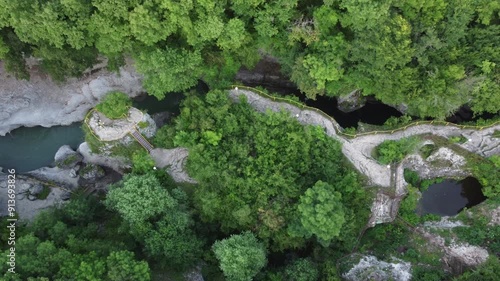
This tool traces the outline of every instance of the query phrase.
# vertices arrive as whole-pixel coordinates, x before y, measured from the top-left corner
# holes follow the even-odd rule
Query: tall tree
[[[220,263],[220,267],[228,281],[249,281],[267,264],[266,251],[264,246],[251,232],[245,232],[238,235],[233,235],[229,238],[215,242],[212,247],[216,257]]]

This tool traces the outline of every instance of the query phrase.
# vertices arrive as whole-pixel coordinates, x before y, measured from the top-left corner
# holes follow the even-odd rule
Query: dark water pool
[[[442,216],[453,216],[457,214],[466,207],[469,208],[474,206],[482,202],[486,199],[481,189],[482,187],[478,180],[472,177],[468,177],[460,181],[450,180],[444,180],[443,182],[431,185],[426,191],[424,191],[420,200],[417,212],[422,215],[429,214],[434,214]]]
[[[25,172],[43,167],[52,165],[54,161],[54,156],[58,149],[63,145],[69,145],[75,150],[84,140],[84,135],[81,129],[81,123],[80,122],[65,126],[56,126],[49,128],[45,128],[40,126],[34,127],[22,127],[14,130],[5,136],[0,138],[0,166],[5,169],[10,168],[14,168],[18,172]]]
[[[331,116],[338,122],[340,126],[344,128],[353,127],[357,128],[359,122],[375,125],[382,125],[391,117],[398,117],[402,116],[402,113],[390,106],[374,101],[368,101],[361,109],[346,113],[337,108],[337,101],[335,98],[331,98],[324,96],[317,96],[315,100],[308,99],[304,102],[308,105],[319,109]]]

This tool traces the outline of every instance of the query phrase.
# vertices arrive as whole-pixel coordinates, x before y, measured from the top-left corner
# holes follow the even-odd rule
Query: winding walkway
[[[403,163],[393,167],[379,164],[371,155],[373,149],[386,140],[396,140],[414,135],[431,134],[449,138],[453,136],[464,136],[469,140],[460,146],[469,151],[486,157],[500,154],[500,140],[493,137],[495,130],[500,130],[500,124],[481,129],[465,129],[454,126],[442,126],[425,124],[409,126],[402,130],[397,130],[387,133],[378,133],[359,135],[352,138],[338,134],[342,130],[334,119],[319,112],[315,109],[302,108],[283,101],[272,101],[276,98],[265,97],[248,90],[236,88],[229,90],[229,95],[233,101],[238,102],[241,95],[246,96],[248,103],[259,112],[286,110],[303,125],[318,125],[325,129],[326,134],[342,143],[342,152],[358,171],[366,176],[370,185],[383,187],[379,191],[372,205],[372,214],[367,226],[373,226],[378,223],[394,221],[401,200],[406,194],[406,188],[407,184],[403,176]]]

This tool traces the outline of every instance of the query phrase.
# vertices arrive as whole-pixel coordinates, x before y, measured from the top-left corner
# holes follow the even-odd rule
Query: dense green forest
[[[320,127],[304,126],[285,112],[256,112],[243,96],[235,104],[225,91],[215,90],[206,94],[186,93],[180,115],[159,130],[153,140],[156,146],[167,148],[182,146],[189,148],[188,173],[197,180],[198,184],[177,184],[165,171],[152,169],[154,163],[147,153],[133,145],[129,154],[133,162],[132,170],[120,181],[110,186],[106,196],[89,195],[84,192],[75,192],[69,202],[42,212],[30,224],[18,226],[16,237],[16,274],[6,272],[2,280],[107,280],[111,281],[134,280],[185,280],[182,273],[201,264],[205,280],[245,281],[250,280],[273,281],[283,280],[314,281],[319,280],[336,281],[355,263],[352,253],[368,253],[385,260],[395,255],[413,263],[412,280],[451,280],[452,276],[441,268],[440,254],[423,250],[425,243],[408,225],[439,219],[435,216],[420,216],[415,213],[418,200],[415,188],[411,186],[408,197],[401,204],[399,221],[365,229],[375,189],[365,186],[363,178],[355,172],[342,153],[340,143],[326,135]],[[486,248],[493,253],[500,251],[498,238],[500,226],[490,226],[481,211],[474,217],[462,213],[459,218],[472,226],[457,229],[457,237]],[[477,278],[484,281],[497,280],[499,261],[493,254],[483,266],[466,273],[458,279]],[[8,233],[5,220],[0,242],[7,245]],[[498,204],[498,195],[492,193],[488,204]],[[8,263],[1,262],[0,269],[7,272]],[[404,253],[399,252],[400,247],[407,247]],[[1,255],[7,258],[8,248]],[[123,107],[128,106],[118,98]]]
[[[490,225],[483,212],[500,202],[497,171],[500,164],[498,156],[486,158],[475,155],[466,168],[480,180],[488,197],[480,211],[458,215],[468,226],[440,234],[448,241],[466,242],[486,248],[491,255],[483,265],[456,276],[443,269],[442,254],[427,249],[427,241],[414,231],[414,226],[440,218],[431,215],[421,216],[416,213],[419,185],[423,185],[416,172],[406,171],[409,195],[401,202],[397,220],[367,229],[371,204],[379,187],[368,185],[343,154],[340,142],[326,135],[323,128],[301,124],[287,112],[257,112],[243,96],[237,101],[230,100],[227,90],[241,67],[252,69],[265,55],[277,58],[282,72],[310,99],[323,95],[335,97],[357,91],[391,105],[407,104],[409,115],[442,119],[467,103],[475,113],[497,113],[500,107],[500,2],[493,0],[272,0],[0,0],[0,59],[6,69],[20,79],[30,79],[27,58],[37,58],[41,69],[58,82],[81,75],[99,62],[106,60],[108,70],[115,71],[129,62],[144,76],[143,85],[148,93],[162,99],[169,92],[185,92],[202,80],[210,87],[208,93],[186,92],[179,115],[158,130],[150,141],[158,148],[185,147],[189,152],[185,169],[197,184],[177,183],[162,169],[153,169],[155,162],[138,143],[117,146],[109,153],[129,158],[131,167],[120,181],[109,186],[107,194],[89,195],[78,189],[68,202],[43,211],[29,224],[18,225],[16,236],[16,273],[1,275],[0,280],[14,281],[81,280],[184,280],[183,273],[200,266],[205,280],[250,281],[337,281],[359,261],[354,254],[371,255],[385,261],[395,258],[412,263],[412,280],[499,280],[500,225]],[[394,164],[420,147],[421,135],[410,138],[387,141],[378,146],[374,155],[381,164]],[[113,91],[96,108],[111,118],[121,118],[132,104],[126,94]],[[87,143],[94,149],[104,145],[84,126]],[[10,249],[1,248],[0,275],[10,266],[4,261]],[[0,243],[5,246],[9,235],[4,221],[1,227]]]
[[[78,75],[104,57],[108,59],[108,68],[116,70],[129,56],[133,59],[137,70],[145,76],[144,85],[149,93],[161,98],[167,92],[184,90],[196,84],[200,78],[214,88],[228,85],[242,65],[251,69],[264,53],[276,57],[281,65],[281,70],[310,98],[320,95],[336,96],[359,90],[365,95],[374,95],[384,103],[409,105],[408,114],[443,118],[464,104],[469,104],[476,113],[497,112],[500,107],[500,3],[494,0],[379,0],[311,0],[307,1],[287,0],[270,1],[252,0],[211,1],[207,0],[20,0],[16,1],[0,0],[0,57],[5,63],[5,68],[21,78],[29,78],[24,59],[31,56],[41,59],[41,67],[57,80]]]

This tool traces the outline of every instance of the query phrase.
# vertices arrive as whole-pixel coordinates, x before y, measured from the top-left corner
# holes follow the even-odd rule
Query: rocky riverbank
[[[56,83],[45,74],[33,68],[30,72],[30,81],[18,80],[4,70],[3,63],[0,61],[0,105],[0,137],[14,129],[23,126],[27,127],[40,126],[49,127],[57,125],[67,125],[82,120],[89,109],[95,106],[106,93],[112,90],[117,90],[127,93],[132,97],[144,92],[141,82],[142,78],[135,70],[130,63],[120,69],[119,73],[112,73],[103,69],[92,71],[80,78],[69,79],[63,84]]]

